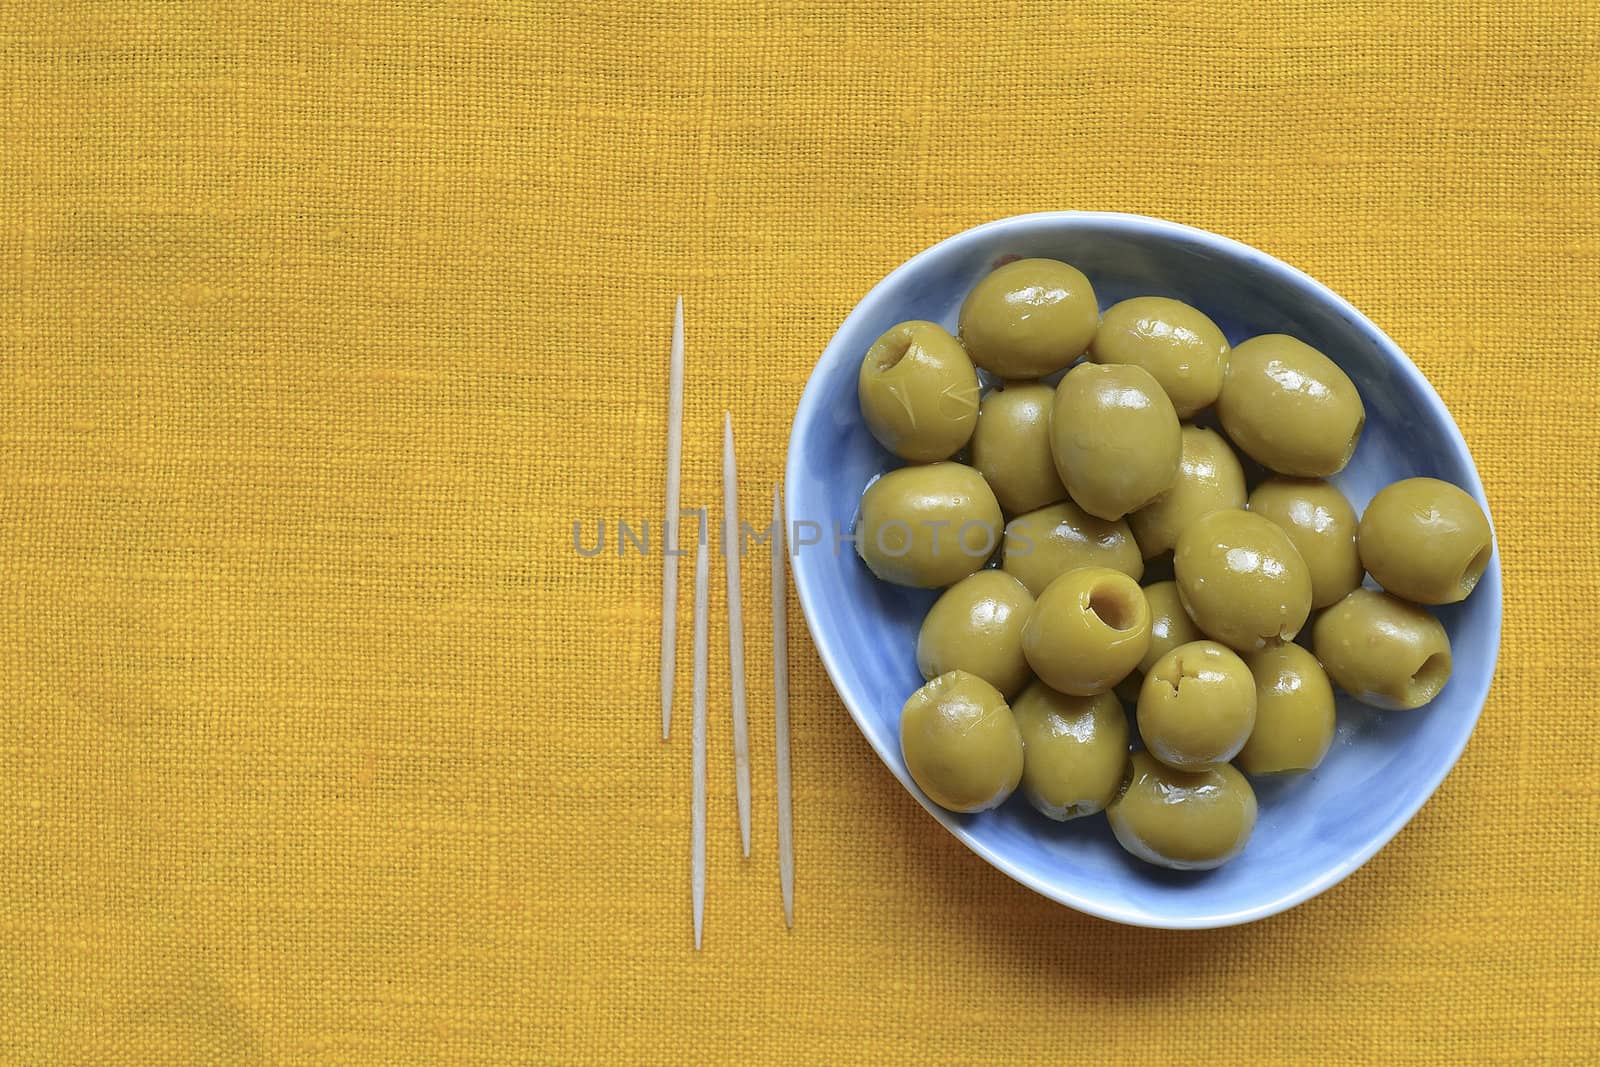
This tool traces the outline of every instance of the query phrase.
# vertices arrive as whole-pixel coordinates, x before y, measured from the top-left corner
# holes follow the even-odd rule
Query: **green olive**
[[[1437,619],[1424,609],[1389,594],[1359,587],[1320,615],[1312,630],[1314,651],[1331,680],[1360,702],[1388,710],[1412,709],[1427,704],[1443,689],[1451,673],[1452,659],[1448,635]]]
[[[1145,565],[1127,523],[1121,520],[1109,521],[1090,516],[1069,499],[1012,519],[1004,531],[1002,565],[1004,570],[1021,580],[1031,593],[1037,596],[1059,575],[1080,566],[1104,566],[1121,571],[1138,581]]]
[[[1179,592],[1186,609],[1202,633],[1241,652],[1255,651],[1275,640],[1292,640],[1308,619],[1311,602],[1311,584],[1308,568],[1286,533],[1264,517],[1243,510],[1229,509],[1212,512],[1191,524],[1180,534],[1174,554],[1174,568]]]
[[[1299,477],[1326,477],[1343,469],[1356,448],[1366,418],[1360,395],[1346,373],[1317,349],[1285,334],[1257,336],[1236,346],[1230,354],[1223,387],[1216,406],[1222,427],[1234,444],[1259,463],[1277,473]]]
[[[978,472],[960,463],[943,462],[897,469],[878,478],[863,493],[855,534],[857,551],[872,572],[881,579],[900,585],[928,588],[947,586],[979,570],[993,553],[1002,530],[1000,510],[991,490]]]
[[[1177,647],[1158,660],[1146,674],[1138,699],[1137,718],[1139,731],[1148,751],[1161,762],[1178,769],[1195,770],[1231,759],[1248,740],[1256,719],[1256,691],[1249,669],[1234,651],[1214,642],[1201,640]]]
[[[996,807],[1010,797],[1020,780],[1023,768],[1022,741],[1015,718],[999,692],[979,677],[957,669],[934,678],[913,693],[903,706],[900,722],[901,748],[909,774],[930,800],[953,812],[977,812]]]
[[[1013,703],[1012,709],[1023,740],[1023,773],[1020,788],[1033,806],[1051,819],[1066,820],[1102,811],[1118,791],[1123,779],[1129,740],[1128,720],[1116,698],[1108,693],[1089,697],[1064,695],[1035,680]]]
[[[1247,779],[1229,764],[1218,764],[1193,773],[1167,767],[1145,751],[1130,756],[1126,789],[1106,810],[1117,841],[1133,856],[1155,865],[1181,870],[1213,869],[1237,855],[1245,846],[1256,823],[1257,801]]]
[[[1086,351],[1100,321],[1097,301],[1089,280],[1078,269],[1054,259],[1019,259],[993,270],[972,289],[960,310],[959,335],[975,364],[1004,379],[1036,379],[1064,368]]]
[[[1178,646],[1201,640],[1204,636],[1194,624],[1183,606],[1175,582],[1169,579],[1146,585],[1143,589],[1150,612],[1151,624],[1151,643],[1136,669],[1113,689],[1118,697],[1130,705],[1136,705],[1146,672],[1163,656]]]
[[[982,400],[971,442],[971,464],[985,476],[1006,514],[1022,514],[1066,498],[1067,494],[1056,471],[1050,447],[1049,423],[1055,388],[1042,383],[1017,383],[993,390]]]
[[[1250,775],[1260,775],[1308,771],[1317,768],[1331,746],[1335,730],[1335,700],[1331,685],[1321,665],[1309,651],[1293,643],[1280,643],[1244,657],[1253,678],[1256,694],[1256,719],[1254,729],[1234,762]]]
[[[1023,649],[1031,669],[1048,685],[1066,694],[1085,696],[1108,692],[1139,663],[1149,645],[1149,607],[1136,581],[1120,571],[1102,567],[1083,567],[1068,572],[1055,579],[1040,595],[1024,628]]]
[[[1128,521],[1144,557],[1148,559],[1172,550],[1182,530],[1197,519],[1218,509],[1243,507],[1246,500],[1244,473],[1238,459],[1222,436],[1211,429],[1185,425],[1181,431],[1181,456],[1176,477],[1170,488],[1150,503],[1131,514]]]
[[[1379,492],[1368,505],[1359,525],[1359,558],[1376,581],[1391,593],[1420,604],[1447,604],[1463,600],[1474,590],[1492,556],[1492,534],[1486,517],[1476,501],[1458,486],[1436,479],[1418,477],[1395,482]]]
[[[869,430],[887,450],[911,462],[925,462],[947,459],[966,445],[977,424],[980,388],[975,369],[963,346],[937,323],[909,320],[888,329],[868,350],[858,374],[858,401]]]
[[[1032,676],[1022,651],[1022,631],[1035,600],[1018,579],[997,570],[983,570],[961,580],[944,592],[930,609],[920,629],[916,649],[918,667],[926,680],[958,668],[986,680],[1008,699],[1020,691]]]
[[[1182,449],[1180,426],[1170,400],[1152,376],[1140,367],[1083,363],[1068,372],[1057,387],[1050,428],[1052,451],[1058,473],[1073,500],[1091,514],[1112,521],[1149,503],[1174,484]]]
[[[1260,484],[1249,496],[1248,510],[1265,517],[1283,529],[1307,565],[1311,581],[1313,610],[1332,605],[1362,583],[1363,569],[1356,545],[1357,516],[1339,489],[1322,480],[1274,477]]]
[[[1158,297],[1138,297],[1119,302],[1105,312],[1090,349],[1090,359],[1097,363],[1138,365],[1152,374],[1169,396],[1180,418],[1187,418],[1215,402],[1221,390],[1229,349],[1225,336],[1211,319],[1194,307],[1173,299]]]
[[[1169,580],[1145,586],[1143,590],[1149,607],[1151,622],[1151,644],[1138,668],[1142,672],[1148,672],[1155,662],[1177,647],[1199,640],[1204,636],[1194,624],[1183,605],[1176,582]]]

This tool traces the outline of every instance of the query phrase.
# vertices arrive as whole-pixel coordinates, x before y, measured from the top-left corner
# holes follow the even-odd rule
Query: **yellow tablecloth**
[[[7,0],[0,20],[0,1061],[379,1060],[1081,1062],[1330,1058],[1383,1063],[1600,1057],[1600,771],[1593,652],[1600,584],[1600,12],[1585,3],[941,3],[198,3]],[[1243,929],[1195,934],[1131,930],[1075,914],[1008,882],[947,836],[884,771],[833,695],[792,606],[799,920],[785,932],[777,889],[764,556],[747,565],[756,813],[753,858],[739,858],[727,719],[713,719],[707,946],[690,950],[687,699],[670,746],[657,738],[657,561],[573,553],[571,522],[649,517],[661,501],[667,340],[673,294],[685,293],[689,323],[685,503],[714,501],[722,410],[740,428],[747,512],[762,514],[781,467],[790,416],[815,357],[861,293],[909,254],[980,220],[1053,207],[1123,210],[1174,218],[1240,238],[1308,270],[1372,315],[1435,381],[1474,450],[1495,511],[1508,592],[1503,650],[1493,695],[1461,764],[1409,828],[1354,878],[1293,912]],[[713,630],[713,703],[726,704],[721,622]]]

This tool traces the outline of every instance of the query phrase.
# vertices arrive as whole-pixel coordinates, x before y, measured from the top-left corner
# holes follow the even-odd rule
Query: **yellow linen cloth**
[[[314,3],[7,0],[0,7],[0,1051],[2,1062],[1242,1062],[1593,1062],[1600,1054],[1600,764],[1592,651],[1600,589],[1600,10],[1585,2],[954,2]],[[1461,764],[1409,828],[1350,880],[1293,912],[1241,929],[1189,934],[1132,930],[1079,915],[1012,884],[938,828],[880,765],[831,692],[791,598],[799,919],[784,930],[777,886],[765,555],[745,563],[756,819],[752,859],[738,855],[722,621],[712,627],[710,886],[705,952],[690,949],[688,576],[683,565],[676,732],[662,744],[656,710],[659,560],[574,553],[571,523],[653,518],[662,501],[667,339],[674,293],[688,303],[685,505],[716,501],[722,411],[738,426],[747,514],[764,517],[798,397],[815,358],[854,303],[882,274],[935,240],[996,216],[1061,207],[1141,212],[1211,228],[1276,254],[1334,287],[1386,329],[1436,384],[1472,447],[1494,509],[1508,597],[1495,689]]]

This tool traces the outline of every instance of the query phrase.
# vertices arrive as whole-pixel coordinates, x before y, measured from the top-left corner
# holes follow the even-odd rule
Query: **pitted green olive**
[[[1248,740],[1256,718],[1256,691],[1249,670],[1236,653],[1217,642],[1201,640],[1177,647],[1161,658],[1147,672],[1137,701],[1138,729],[1148,751],[1160,761],[1177,769],[1194,770],[1230,760]]]
[[[1024,765],[1021,787],[1031,804],[1050,819],[1066,820],[1102,811],[1115,795],[1122,782],[1129,741],[1128,721],[1117,699],[1109,693],[1086,697],[1068,696],[1034,680],[1011,705],[1024,743]]]
[[[1152,376],[1140,367],[1083,363],[1068,371],[1057,387],[1050,428],[1052,451],[1057,470],[1072,499],[1089,514],[1114,521],[1148,504],[1171,487],[1177,475],[1182,448],[1180,426],[1170,400]]]
[[[1053,581],[1038,598],[1023,632],[1024,653],[1035,674],[1050,687],[1071,695],[1094,695],[1109,691],[1138,665],[1149,645],[1149,607],[1136,581],[1121,572],[1102,567],[1085,567],[1067,572]]]
[[[1167,393],[1180,418],[1188,418],[1215,402],[1221,389],[1230,346],[1219,328],[1204,313],[1180,301],[1161,297],[1137,297],[1119,302],[1106,311],[1090,349],[1090,358],[1096,363],[1137,365],[1149,372]]]
[[[909,321],[898,324],[879,337],[866,354],[858,374],[858,400],[870,433],[891,453],[916,463],[948,459],[967,444],[978,422],[979,384],[974,366],[961,344],[938,324],[924,321]]]
[[[1363,403],[1350,377],[1323,353],[1288,335],[1272,334],[1249,339],[1232,349],[1216,409],[1223,428],[1235,445],[1260,464],[1282,475],[1323,478],[1342,470],[1355,451],[1365,419]]]
[[[1249,510],[1270,520],[1284,530],[1306,564],[1311,581],[1313,610],[1323,608],[1336,602],[1362,583],[1363,570],[1356,546],[1357,521],[1354,510],[1339,490],[1327,481],[1274,477],[1264,482],[1253,491],[1248,502]]]
[[[1236,756],[1235,763],[1248,774],[1259,775],[1310,771],[1319,765],[1332,744],[1335,731],[1335,697],[1325,671],[1312,653],[1293,643],[1280,643],[1244,657],[1256,685],[1256,721],[1249,739]]]
[[[1321,614],[1312,629],[1314,652],[1332,681],[1359,701],[1388,710],[1413,709],[1428,703],[1444,688],[1452,670],[1452,655],[1447,633],[1437,619],[1425,609],[1387,594],[1360,587]]]
[[[930,800],[953,812],[978,812],[1003,804],[1015,789],[1023,771],[1022,741],[1013,714],[997,689],[975,676],[958,670],[935,677],[912,694],[901,711],[900,741],[908,772]]]
[[[971,464],[985,476],[1005,513],[1018,516],[1064,499],[1067,495],[1054,466],[1050,444],[1049,421],[1054,399],[1054,388],[1043,383],[1029,382],[1010,384],[992,391],[983,398],[971,442]]]
[[[893,470],[880,477],[863,492],[855,533],[857,553],[877,577],[896,584],[930,589],[951,584],[979,570],[996,549],[1002,530],[1000,510],[991,490],[978,472],[960,463],[944,462]]]
[[[919,632],[916,650],[919,669],[926,680],[959,668],[975,675],[995,686],[1009,700],[1033,678],[1022,651],[1022,631],[1035,600],[1019,580],[1001,571],[985,569],[959,581],[944,592],[929,611]]]
[[[1019,259],[995,269],[972,289],[960,310],[959,335],[975,364],[1004,379],[1033,379],[1062,370],[1086,351],[1100,321],[1097,300],[1089,280],[1078,269],[1054,259]]]
[[[1492,552],[1492,534],[1483,511],[1472,497],[1455,485],[1434,478],[1410,478],[1387,486],[1371,500],[1359,524],[1359,551],[1362,562],[1380,585],[1397,596],[1422,604],[1446,604],[1464,600],[1472,591],[1488,565]]]
[[[1229,764],[1217,764],[1197,772],[1178,771],[1163,764],[1145,751],[1130,756],[1127,786],[1106,811],[1117,841],[1131,854],[1151,864],[1181,870],[1203,870],[1218,867],[1243,850],[1255,826],[1258,804],[1247,779]]]
[[[1311,585],[1308,569],[1286,533],[1266,518],[1240,509],[1214,511],[1191,524],[1180,536],[1173,556],[1176,582],[1186,610],[1203,633],[1241,652],[1255,651],[1276,640],[1292,640],[1310,615]]]

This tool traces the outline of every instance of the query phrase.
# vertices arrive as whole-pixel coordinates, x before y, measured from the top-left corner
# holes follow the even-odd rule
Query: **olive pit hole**
[[[1431,655],[1419,666],[1412,676],[1410,682],[1413,697],[1417,703],[1424,703],[1431,699],[1443,688],[1449,677],[1451,666],[1451,659],[1448,653],[1439,652]]]
[[[912,344],[912,338],[908,332],[902,332],[891,338],[880,341],[876,347],[875,360],[876,369],[881,373],[890,370],[902,360],[909,351]]]
[[[1488,544],[1484,544],[1468,562],[1460,578],[1459,583],[1460,590],[1464,596],[1473,590],[1487,568],[1492,552],[1492,547]]]
[[[1137,617],[1136,609],[1124,591],[1114,586],[1098,586],[1091,591],[1088,608],[1090,612],[1111,628],[1118,631],[1125,631],[1133,628]]]

